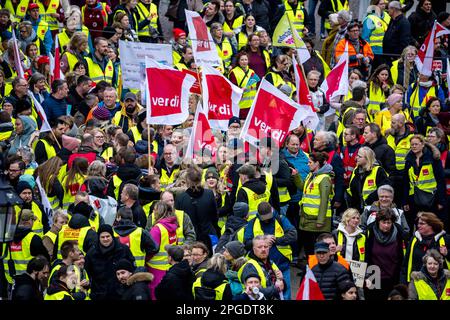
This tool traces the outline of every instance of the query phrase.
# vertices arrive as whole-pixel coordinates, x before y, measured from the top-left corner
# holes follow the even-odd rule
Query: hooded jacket
[[[439,300],[442,295],[442,292],[446,286],[447,281],[450,279],[450,271],[445,269],[440,268],[436,279],[433,279],[429,274],[425,267],[421,267],[423,268],[418,272],[411,272],[411,281],[408,288],[408,296],[409,300],[419,300],[418,293],[414,281],[423,280],[431,287],[437,298]]]
[[[418,44],[422,44],[426,38],[427,34],[431,30],[436,19],[436,15],[433,10],[429,13],[425,12],[420,6],[416,6],[416,11],[411,14],[408,18],[411,28],[411,34],[414,39]]]
[[[177,218],[174,216],[170,216],[172,217],[164,218],[156,222],[161,224],[166,228],[169,233],[175,233],[177,228],[178,228]],[[150,231],[150,235],[153,239],[155,243],[157,249],[160,249],[161,241],[161,232],[159,228],[155,226],[153,226]]]
[[[15,154],[17,153],[19,148],[24,146],[28,146],[30,142],[31,135],[37,130],[37,126],[36,122],[30,117],[21,115],[17,117],[22,121],[23,129],[22,133],[20,135],[16,135],[12,141],[11,142],[11,146],[8,152],[10,155]]]
[[[32,238],[31,242],[30,243],[30,254],[34,257],[39,256],[37,255],[42,255],[46,257],[49,262],[50,260],[48,253],[48,252],[42,242],[42,241],[41,237],[37,234],[35,234]],[[22,241],[30,232],[32,232],[31,228],[28,227],[18,226],[15,231],[14,238],[13,236],[13,241],[14,243],[18,243]]]
[[[357,244],[357,239],[362,238],[363,230],[358,227],[356,229],[353,233],[349,233],[345,228],[344,223],[340,222],[337,229],[333,231],[333,235],[337,245],[338,233],[343,233],[343,240],[341,254],[347,261],[351,260],[360,261],[360,255]]]
[[[287,161],[290,166],[296,169],[303,180],[306,179],[309,172],[308,161],[308,157],[304,151],[300,149],[296,156],[292,154],[286,149],[283,149],[281,153],[284,155],[284,159]],[[301,199],[302,191],[304,190],[296,189],[296,193],[291,195],[291,202],[297,202]]]
[[[226,281],[227,283],[223,292],[222,301],[228,301],[232,300],[232,294],[231,289],[226,276],[222,273],[218,271],[212,269],[207,269],[201,276],[201,288],[195,288],[196,295],[194,300],[199,300],[199,292],[204,288],[214,289],[221,285]]]
[[[127,219],[122,219],[118,224],[118,225],[114,227],[114,231],[121,237],[126,237],[138,228],[133,222]],[[149,233],[143,230],[141,237],[141,241],[140,246],[141,250],[148,254],[152,254],[157,252],[158,250],[154,240],[152,238]]]
[[[155,293],[157,300],[186,301],[193,301],[192,288],[194,280],[194,275],[192,270],[187,260],[183,260],[180,262],[175,264],[168,270],[155,290]]]
[[[119,188],[119,195],[125,183],[126,183],[131,180],[134,181],[139,181],[139,179],[142,174],[140,168],[134,164],[125,164],[119,166],[116,173],[118,178],[120,178],[122,182],[121,186]],[[110,179],[108,186],[108,195],[115,199],[115,186],[114,187],[113,179]],[[116,199],[117,200],[119,201],[121,199]]]
[[[14,277],[14,284],[12,294],[12,301],[27,301],[29,302],[34,301],[43,301],[43,295],[40,289],[39,285],[39,281],[32,278],[28,273],[23,273],[25,274],[18,275]]]
[[[117,294],[117,287],[118,283],[116,277],[116,273],[115,266],[120,259],[125,259],[135,265],[135,260],[129,248],[120,242],[117,238],[113,238],[112,244],[108,247],[102,246],[99,241],[97,245],[90,249],[86,255],[85,262],[85,269],[89,276],[91,283],[91,296],[92,300],[118,300],[121,298]]]
[[[395,163],[395,153],[393,149],[388,145],[385,137],[381,136],[379,139],[372,144],[365,142],[364,145],[368,147],[374,151],[376,159],[381,166],[385,169],[388,174],[395,172],[396,168]]]
[[[313,267],[312,271],[321,290],[326,300],[336,300],[338,297],[338,288],[339,284],[345,281],[351,281],[350,274],[348,270],[343,266],[337,262],[331,259],[325,264],[318,264]]]
[[[224,247],[229,241],[238,240],[237,237],[237,232],[239,231],[247,225],[247,220],[242,217],[239,217],[234,215],[230,215],[227,219],[225,226],[225,230],[221,236],[217,244],[215,251],[216,253],[221,251]]]
[[[151,301],[150,290],[148,285],[153,279],[153,274],[146,272],[138,272],[131,275],[127,281],[126,286],[122,295],[122,300],[129,301]]]

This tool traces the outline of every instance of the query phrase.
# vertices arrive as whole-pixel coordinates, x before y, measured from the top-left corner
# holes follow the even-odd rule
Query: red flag
[[[211,127],[207,118],[207,116],[203,110],[202,106],[198,103],[195,116],[193,125],[193,129],[189,143],[186,152],[186,157],[193,159],[197,154],[203,155],[204,150],[207,149],[211,152],[213,160],[217,150],[217,145]]]
[[[299,126],[301,121],[305,119],[310,113],[296,103],[267,81],[263,79],[241,132],[240,138],[244,139],[255,146],[257,146],[261,138],[270,137],[276,141],[280,147],[290,131]]]
[[[311,97],[307,83],[303,73],[300,66],[297,62],[295,58],[293,59],[292,59],[294,67],[294,71],[296,84],[297,96],[297,101],[300,105],[304,105],[309,106],[315,113],[315,110]]]
[[[187,118],[189,114],[189,93],[190,89],[195,82],[195,78],[187,74],[163,65],[152,59],[146,57],[146,62],[147,92],[146,96],[147,116],[147,124],[159,124],[174,125],[183,123]]]
[[[207,115],[209,121],[212,128],[226,131],[228,127],[228,120],[234,116],[238,117],[239,113],[239,102],[241,98],[243,90],[233,84],[217,70],[206,65],[203,69],[202,85],[203,91],[203,102],[208,112]]]
[[[336,96],[341,95],[347,95],[349,86],[348,79],[348,44],[347,42],[344,53],[341,55],[337,64],[330,72],[327,77],[322,83],[321,88],[326,94],[327,101],[329,101]]]
[[[182,72],[193,76],[196,80],[193,86],[191,87],[190,92],[191,93],[193,93],[201,95],[201,89],[200,85],[201,73],[198,73],[190,70],[184,69]]]
[[[431,76],[432,72],[432,66],[434,54],[435,46],[435,39],[446,34],[450,34],[450,30],[447,29],[440,24],[436,20],[432,29],[428,34],[424,42],[418,51],[417,57],[416,57],[415,61],[417,65],[419,72],[427,76]]]
[[[296,300],[325,300],[325,299],[317,282],[313,273],[307,265],[306,267],[306,273],[304,278],[303,279],[298,292],[297,295]]]
[[[53,66],[52,75],[52,81],[63,78],[63,77],[61,74],[61,59],[60,54],[59,39],[58,35],[56,35],[55,40],[55,54]]]

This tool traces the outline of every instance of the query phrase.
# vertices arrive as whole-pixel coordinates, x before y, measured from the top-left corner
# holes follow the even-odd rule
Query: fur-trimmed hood
[[[415,271],[411,273],[411,279],[415,281],[422,280],[426,281],[427,280],[427,276],[421,271]],[[446,269],[443,269],[443,272],[446,279],[450,279],[450,271]]]
[[[437,233],[434,237],[435,242],[439,242],[438,241],[440,237],[445,235],[447,231],[443,230],[441,232]],[[417,231],[415,231],[414,236],[420,241],[422,241],[422,237],[420,233]]]
[[[149,282],[153,281],[154,277],[152,273],[144,272],[139,272],[130,276],[128,280],[127,281],[127,285],[130,286],[138,282]]]

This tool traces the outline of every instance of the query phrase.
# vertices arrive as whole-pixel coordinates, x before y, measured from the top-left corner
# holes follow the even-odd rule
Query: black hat
[[[243,202],[236,202],[233,207],[233,213],[235,216],[243,218],[247,216],[249,212],[249,207],[247,203]]]
[[[24,190],[29,189],[32,191],[34,191],[33,190],[29,183],[25,181],[19,181],[16,188],[17,194],[20,195]]]
[[[239,118],[235,116],[234,116],[230,118],[228,123],[228,127],[231,127],[229,126],[235,123],[239,124],[241,127],[241,123]]]
[[[127,92],[124,97],[123,101],[128,101],[126,100],[130,99],[134,101],[137,101],[137,97],[135,93],[134,95],[134,93],[130,91],[131,92]]]
[[[315,244],[314,249],[314,253],[325,253],[330,251],[329,246],[330,245],[324,242],[319,242]]]
[[[101,224],[99,228],[97,233],[100,238],[101,233],[105,232],[109,233],[113,238],[114,236],[114,234],[112,226],[107,224]]]
[[[120,259],[115,266],[115,270],[117,271],[122,270],[126,270],[134,274],[135,268],[132,263],[128,260],[124,259]]]
[[[261,281],[261,280],[260,276],[256,273],[251,272],[246,274],[245,273],[244,280],[243,278],[244,282],[248,281],[246,280],[252,277],[257,278]]]
[[[238,259],[238,258],[243,256],[247,253],[246,252],[244,244],[239,241],[230,241],[232,242],[228,242],[225,246],[225,248],[228,252],[234,259]]]
[[[338,283],[338,288],[340,292],[341,293],[345,293],[352,288],[356,286],[354,282],[350,280],[346,280]]]
[[[90,205],[83,201],[81,202],[80,202],[73,207],[73,214],[80,214],[88,218],[89,218],[93,209]]]
[[[15,114],[16,115],[26,110],[28,110],[32,108],[32,105],[26,100],[18,100],[14,106],[14,110]]]

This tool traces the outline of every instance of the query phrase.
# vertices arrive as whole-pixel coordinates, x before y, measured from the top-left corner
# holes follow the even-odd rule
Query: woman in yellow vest
[[[224,4],[225,11],[223,12],[225,20],[223,25],[223,29],[225,36],[230,37],[230,38],[234,36],[234,30],[238,28],[243,25],[244,17],[240,10],[235,6],[235,1],[231,0],[226,0]]]
[[[299,203],[300,205],[300,219],[299,228],[302,235],[298,237],[299,241],[299,247],[303,246],[306,255],[310,255],[314,254],[314,246],[316,237],[321,233],[326,232],[331,232],[331,221],[332,217],[331,204],[331,200],[333,196],[333,189],[332,178],[334,175],[332,171],[332,166],[327,163],[328,155],[326,152],[312,152],[309,157],[308,165],[310,172],[304,182],[302,179],[297,187],[303,191],[303,196]]]
[[[19,34],[18,32],[17,40],[19,44],[19,47],[22,52],[26,52],[26,47],[31,43],[36,43],[38,50],[37,55],[46,55],[48,54],[42,40],[41,41],[34,30],[30,21],[24,21],[19,24],[18,28]]]
[[[58,178],[59,173],[63,164],[63,162],[60,157],[54,156],[37,167],[36,174],[40,179],[42,186],[47,196],[51,206],[53,210],[60,208],[62,208],[63,204],[64,190],[62,185]]]
[[[75,65],[79,62],[85,63],[84,59],[87,55],[88,41],[88,37],[82,32],[75,32],[71,38],[68,47],[64,53],[61,58],[61,71],[65,74],[70,71],[74,71]]]
[[[217,253],[212,256],[207,265],[207,270],[203,273],[201,277],[197,278],[193,285],[192,290],[195,301],[210,301],[219,300],[228,301],[232,300],[232,294],[229,282],[225,274],[227,271],[227,263],[225,258],[221,253]]]
[[[357,165],[350,178],[349,186],[347,189],[347,200],[349,208],[355,208],[361,211],[366,205],[370,205],[378,199],[377,191],[378,187],[385,184],[389,184],[388,176],[385,170],[380,166],[376,160],[374,151],[368,147],[361,147],[358,152],[357,159]]]
[[[408,105],[409,105],[414,119],[418,117],[420,112],[426,105],[429,100],[433,97],[438,97],[440,101],[445,101],[444,93],[441,87],[435,82],[434,78],[421,74],[420,73],[418,81],[410,86],[408,90],[407,99]]]
[[[381,111],[384,105],[386,98],[389,94],[389,89],[393,86],[393,82],[390,75],[389,67],[385,64],[381,65],[373,72],[368,81],[368,92],[369,104],[367,108],[368,116],[372,123],[377,113]]]
[[[222,25],[218,22],[211,24],[210,31],[217,50],[218,54],[222,61],[223,65],[223,71],[224,69],[227,74],[231,68],[232,57],[236,51],[234,47],[228,38],[224,36],[223,31]]]
[[[238,28],[234,30],[236,39],[237,40],[238,50],[239,51],[246,46],[249,42],[249,41],[248,37],[252,34],[256,33],[263,30],[261,27],[256,25],[256,21],[254,16],[251,14],[247,14],[244,18],[244,24]]]
[[[230,196],[223,181],[214,167],[213,167],[206,170],[205,177],[203,184],[205,189],[208,189],[213,191],[216,200],[218,211],[219,216],[218,225],[219,230],[224,226],[227,220],[227,217],[231,210]]]
[[[0,100],[3,101],[3,98],[9,95],[12,89],[12,87],[11,83],[7,83],[5,78],[5,74],[3,70],[1,68],[0,71]],[[2,109],[4,109],[3,107]],[[12,112],[11,113],[12,115]]]
[[[425,147],[425,138],[421,135],[414,135],[410,140],[411,149],[406,156],[404,182],[404,197],[406,205],[404,207],[405,215],[409,224],[412,228],[417,211],[423,211],[437,212],[444,209],[446,198],[446,188],[443,168],[440,159],[440,154],[437,148],[428,144]]]
[[[272,66],[265,76],[265,79],[270,83],[277,88],[279,88],[283,85],[288,83],[287,82],[284,78],[285,78],[285,71],[287,71],[291,63],[290,58],[286,55],[278,55],[274,60]]]
[[[245,119],[256,96],[257,86],[259,79],[254,70],[249,67],[249,58],[247,53],[242,51],[243,52],[238,53],[236,57],[237,65],[230,71],[229,76],[230,81],[237,86],[244,89],[243,94],[239,103],[240,109],[240,118]]]
[[[75,158],[70,169],[67,173],[62,179],[61,183],[63,187],[64,191],[63,204],[63,208],[66,209],[70,206],[69,205],[75,201],[75,197],[77,193],[80,189],[84,182],[87,174],[88,166],[88,162],[86,158]]]
[[[375,117],[374,121],[380,128],[383,135],[385,135],[385,132],[391,128],[391,120],[393,116],[400,113],[404,115],[406,122],[413,123],[409,113],[408,109],[403,110],[403,95],[396,93],[389,95],[386,101],[386,105],[387,109],[380,111]]]
[[[149,257],[146,258],[148,271],[154,275],[154,279],[150,285],[151,294],[153,301],[155,298],[155,289],[171,266],[168,261],[168,255],[166,249],[167,245],[177,245],[177,237],[176,230],[178,226],[177,218],[174,213],[172,207],[160,201],[155,206],[152,214],[155,218],[155,223],[150,230],[150,234],[154,240],[159,252]]]
[[[136,8],[139,14],[138,27],[138,37],[141,42],[147,42],[156,43],[159,39],[160,34],[159,30],[160,28],[159,24],[158,9],[157,5],[153,3],[153,0],[140,0],[137,5]]]
[[[122,13],[128,17],[128,25],[126,26],[126,30],[124,30],[124,34],[129,32],[132,37],[137,40],[137,34],[139,26],[140,15],[136,7],[138,2],[135,0],[120,0],[121,4],[116,7],[114,13],[110,15],[110,19],[109,24],[112,24],[112,20],[121,22],[119,21],[122,20],[118,18],[119,15],[123,17]]]
[[[343,257],[347,261],[353,260],[365,262],[365,246],[366,238],[362,230],[359,226],[361,221],[359,212],[356,209],[350,208],[343,213],[341,221],[339,224],[337,229],[333,231],[333,235],[336,241],[337,246],[336,248],[337,254]]]
[[[423,258],[423,266],[421,270],[416,272],[411,273],[411,281],[409,284],[409,300],[450,300],[450,271],[444,268],[444,259],[438,251],[434,249],[428,250]]]
[[[415,60],[418,51],[416,47],[412,46],[407,46],[403,51],[400,57],[400,59],[393,61],[392,66],[390,69],[392,77],[394,83],[402,85],[404,88],[408,88],[412,84],[416,82],[418,77],[419,73]]]

